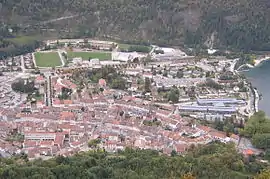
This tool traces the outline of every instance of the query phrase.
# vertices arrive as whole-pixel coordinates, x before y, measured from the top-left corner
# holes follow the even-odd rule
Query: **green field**
[[[100,60],[111,60],[112,56],[111,58],[111,53],[109,52],[73,52],[69,51],[68,53],[68,57],[69,59],[71,58],[80,57],[84,60],[90,60],[88,59],[98,58]]]
[[[128,50],[130,46],[133,46],[129,44],[118,44],[118,46],[119,48],[124,50]]]
[[[59,56],[57,52],[52,52],[42,53],[38,52],[34,54],[35,56],[36,65],[39,67],[52,67],[61,66],[62,64]]]
[[[128,51],[132,52],[134,51],[147,53],[150,52],[151,48],[150,46],[141,45],[127,44],[121,43],[119,44],[118,45],[119,49],[122,51]]]
[[[36,37],[37,36],[17,36],[19,37],[11,38],[6,38],[5,40],[9,41],[10,42],[18,45],[22,45],[26,44],[33,43],[40,38]]]

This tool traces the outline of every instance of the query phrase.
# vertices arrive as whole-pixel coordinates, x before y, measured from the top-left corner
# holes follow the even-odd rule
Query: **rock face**
[[[89,1],[83,0],[49,0],[45,1],[39,0],[4,0],[0,6],[0,22],[10,25],[14,24],[24,28],[28,28],[27,31],[40,33],[46,31],[55,32],[59,37],[103,36],[118,39],[154,42],[158,43],[179,45],[184,43],[189,44],[203,44],[207,41],[207,46],[211,45],[218,46],[230,46],[235,48],[259,50],[268,50],[269,46],[270,28],[269,1],[265,0],[241,0],[236,2],[235,0],[206,0],[202,1],[198,0],[155,0],[154,2],[150,0],[118,0],[114,1],[102,0],[93,0]],[[75,16],[71,18],[65,18],[65,17]],[[214,43],[212,40],[214,36]]]

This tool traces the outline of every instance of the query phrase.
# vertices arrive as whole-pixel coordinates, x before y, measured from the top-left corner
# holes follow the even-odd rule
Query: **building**
[[[133,62],[133,60],[137,58],[138,60],[145,56],[146,55],[142,55],[136,52],[112,52],[112,60],[116,61],[127,62]]]
[[[244,105],[247,103],[243,100],[239,100],[234,98],[214,98],[210,99],[197,99],[197,103],[200,105],[205,106],[211,106],[224,105],[222,106],[229,105]]]
[[[101,78],[101,80],[100,78],[98,83],[100,87],[106,87],[106,80]]]
[[[24,133],[24,136],[25,140],[55,140],[56,136],[56,133],[52,132],[28,132]]]
[[[219,106],[221,107],[215,106],[201,106],[195,105],[197,106],[193,105],[180,105],[179,107],[179,111],[184,112],[188,112],[190,113],[195,112],[210,113],[227,114],[233,114],[237,112],[237,109],[234,107],[223,107]]]

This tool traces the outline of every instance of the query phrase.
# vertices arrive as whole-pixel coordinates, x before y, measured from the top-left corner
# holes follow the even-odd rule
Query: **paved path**
[[[66,52],[64,51],[59,50],[57,51],[61,61],[62,65],[61,64],[62,68],[65,64],[66,59],[62,56],[62,53]]]
[[[47,102],[48,106],[52,106],[52,105],[51,101],[52,103],[51,99],[52,101],[51,90],[51,76],[50,75],[46,77],[47,79],[46,78],[47,84],[47,90],[46,88],[47,92],[46,90],[47,96],[46,95],[47,98]]]
[[[25,73],[25,65],[23,64],[25,64],[23,55],[20,56],[21,60],[21,68],[23,73]]]
[[[37,67],[34,54],[35,53],[31,53],[33,62],[34,64],[35,69]]]

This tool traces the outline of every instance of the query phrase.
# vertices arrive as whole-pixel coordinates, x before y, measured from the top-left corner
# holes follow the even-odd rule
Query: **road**
[[[235,66],[237,62],[239,59],[238,57],[237,59],[234,59],[231,63],[231,67],[230,65],[229,71],[233,72],[237,71],[235,69]]]
[[[41,24],[45,24],[54,22],[63,20],[72,18],[80,16],[78,15],[73,15],[71,16],[67,16],[61,17],[54,19],[53,19],[46,21],[41,22]]]
[[[35,25],[42,25],[40,24],[44,25],[50,23],[59,21],[69,19],[80,16],[78,15],[72,15],[70,16],[65,16],[49,20],[41,22],[34,24],[29,24],[25,25],[21,24],[22,27],[27,28],[28,28]]]
[[[21,68],[23,73],[25,73],[25,68],[24,64],[25,64],[23,55],[20,56],[21,60]]]
[[[62,68],[65,64],[66,59],[63,57],[62,53],[66,53],[66,52],[62,50],[63,51],[59,50],[57,51],[59,56],[61,60],[62,66],[61,64]]]
[[[52,105],[51,101],[52,103],[51,89],[51,76],[49,75],[45,77],[48,79],[46,79],[47,85],[46,93],[47,95],[46,94],[47,105],[50,106]]]

